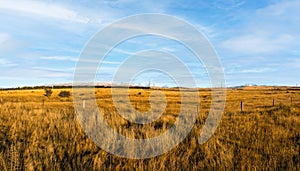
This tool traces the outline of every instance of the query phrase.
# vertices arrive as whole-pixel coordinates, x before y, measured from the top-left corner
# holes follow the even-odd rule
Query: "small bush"
[[[44,95],[47,97],[50,97],[51,96],[53,92],[51,88],[46,88],[44,89],[45,93]]]
[[[68,91],[61,91],[58,96],[61,97],[70,97],[71,95],[72,94]]]

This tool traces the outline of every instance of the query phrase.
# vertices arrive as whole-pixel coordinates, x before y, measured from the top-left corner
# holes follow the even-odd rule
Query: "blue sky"
[[[87,43],[97,32],[115,21],[128,16],[145,13],[156,13],[172,15],[185,20],[193,25],[207,37],[218,53],[224,69],[227,86],[243,85],[249,83],[264,85],[293,85],[300,84],[300,17],[300,0],[222,0],[208,1],[204,0],[186,1],[181,0],[173,1],[169,0],[163,1],[111,0],[100,1],[72,0],[66,0],[58,1],[54,0],[36,1],[26,0],[20,1],[0,0],[0,87],[11,87],[66,83],[72,83],[76,64],[81,52]],[[160,50],[180,56],[184,56],[195,77],[198,86],[209,86],[209,81],[203,66],[187,59],[192,55],[176,42],[153,36],[143,36],[131,39],[120,45],[107,56],[106,60],[98,72],[96,81],[111,81],[118,66],[129,56],[141,50],[150,49]],[[173,81],[164,74],[154,72],[150,74],[139,75],[134,80],[134,84],[145,84],[149,81],[160,86],[173,85]]]

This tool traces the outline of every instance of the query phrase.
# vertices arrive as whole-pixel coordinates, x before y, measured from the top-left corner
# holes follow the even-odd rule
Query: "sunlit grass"
[[[199,112],[196,124],[186,139],[172,150],[158,157],[142,160],[121,158],[110,154],[100,149],[86,136],[77,120],[72,101],[73,97],[63,98],[57,96],[61,90],[55,90],[50,98],[44,96],[44,90],[0,91],[0,170],[8,170],[16,168],[23,170],[130,170],[175,170],[194,170],[215,168],[219,170],[232,169],[259,169],[300,170],[300,91],[289,91],[284,88],[276,90],[272,87],[266,88],[260,88],[250,88],[242,90],[227,90],[227,98],[225,111],[219,127],[209,141],[202,145],[197,142],[209,110],[211,102],[211,92],[207,89],[199,90],[200,100],[198,104],[196,99],[190,98],[190,110],[196,110],[195,102],[199,105]],[[169,129],[175,122],[180,111],[180,93],[173,89],[162,90],[167,100],[166,109],[161,116],[154,122],[143,125],[130,122],[119,115],[111,96],[111,90],[108,88],[96,89],[95,95],[99,109],[110,126],[120,133],[132,138],[147,138],[157,136]],[[151,93],[158,90],[148,89],[130,89],[130,105],[139,112],[148,112],[151,108],[149,101]],[[135,110],[129,110],[129,104],[119,101],[118,105],[124,111],[129,113]],[[240,108],[241,100],[243,104],[243,112]],[[73,90],[63,89],[70,92]],[[273,107],[273,98],[275,102]]]

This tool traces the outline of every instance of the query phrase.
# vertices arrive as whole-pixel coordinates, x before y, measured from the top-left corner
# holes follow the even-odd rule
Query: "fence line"
[[[280,97],[276,99],[277,98],[272,97],[271,96],[271,100],[270,97],[268,98],[261,98],[262,100],[264,100],[264,103],[263,103],[265,107],[274,107],[278,105],[282,104],[282,102],[284,102],[283,104],[293,104],[300,103],[300,98],[294,97],[288,97],[284,98]],[[226,102],[239,102],[240,110],[238,111],[242,112],[246,111],[246,104],[247,104],[245,99],[240,101],[236,100],[226,100]],[[196,105],[196,109],[198,114],[200,113],[200,105]],[[258,108],[262,106],[259,106],[255,105],[255,103],[253,104],[254,108]],[[252,98],[250,99],[254,100],[261,99],[260,98]],[[270,99],[271,101],[268,106],[268,104],[267,99]],[[248,99],[250,100],[249,97]]]

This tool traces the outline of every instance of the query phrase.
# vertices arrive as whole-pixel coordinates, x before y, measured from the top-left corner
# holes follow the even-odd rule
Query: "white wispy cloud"
[[[291,15],[291,13],[299,13],[299,8],[300,2],[297,0],[286,0],[276,3],[272,4],[266,7],[267,8],[258,9],[257,12],[262,15],[275,16],[282,18],[298,18],[299,21],[300,19],[296,16]]]
[[[10,67],[17,66],[17,64],[13,62],[3,58],[0,58],[0,66],[4,68],[5,67]]]
[[[245,1],[241,0],[217,0],[215,1],[214,2],[214,6],[217,8],[224,10],[231,10],[231,9],[239,7],[243,5],[244,3],[245,5]]]
[[[79,62],[79,58],[80,57],[66,56],[43,56],[39,58],[43,60],[58,61],[64,61]],[[98,59],[84,59],[84,58],[80,60],[80,62],[96,63],[101,61]],[[102,63],[100,64],[105,64],[116,65],[121,64],[121,62],[111,61],[105,60],[100,62]]]
[[[148,12],[164,13],[166,10],[166,6],[173,2],[169,0],[161,1],[149,1],[131,0],[106,0],[105,2],[110,5],[116,8],[121,8],[123,12],[130,13],[134,12],[134,13],[139,12],[150,13]],[[135,10],[132,10],[133,9]]]
[[[72,21],[75,22],[86,23],[90,20],[87,18],[79,15],[76,12],[61,5],[50,3],[39,1],[25,0],[27,1],[21,0],[12,1],[8,0],[4,0],[0,1],[0,9],[8,10],[12,10],[17,12],[21,12],[28,13],[39,16],[47,17],[57,19]]]
[[[274,71],[270,68],[254,68],[250,69],[244,69],[239,72],[241,73],[263,73],[269,71]]]
[[[287,34],[285,35],[281,35],[274,37],[268,37],[264,35],[256,34],[252,35],[244,35],[232,38],[221,43],[223,47],[232,51],[237,52],[241,54],[253,54],[268,53],[272,53],[280,51],[285,49],[296,39],[292,36]]]
[[[44,78],[72,78],[73,76],[74,68],[64,68],[58,69],[60,68],[43,67],[34,67],[26,69],[26,73],[30,74],[31,77]]]
[[[192,23],[192,25],[196,27],[199,31],[210,39],[211,39],[215,38],[219,36],[219,34],[213,26],[208,26],[198,23]]]
[[[264,8],[258,9],[255,12],[254,10],[252,16],[248,15],[244,20],[245,24],[240,27],[233,30],[234,35],[229,38],[221,43],[221,47],[232,52],[237,53],[250,55],[263,53],[264,54],[277,54],[281,52],[288,52],[300,45],[299,41],[300,35],[299,26],[300,28],[300,20],[298,16],[300,16],[300,1],[291,1],[284,1],[277,3],[272,4]]]
[[[73,67],[67,68],[63,68],[47,67],[42,67],[34,66],[36,67],[27,68],[30,70],[46,71],[53,72],[60,72],[67,73],[71,73],[75,70],[74,69]]]
[[[69,61],[76,62],[78,61],[78,57],[66,56],[43,56],[39,58],[45,60],[49,60],[64,61]]]

